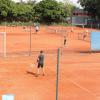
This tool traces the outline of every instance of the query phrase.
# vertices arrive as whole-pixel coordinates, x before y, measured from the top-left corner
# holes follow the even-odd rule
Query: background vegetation
[[[100,0],[78,0],[78,3],[79,1],[81,5],[84,9],[85,10],[89,12],[92,16],[93,17],[97,17],[95,18],[99,20],[100,18]]]
[[[70,16],[72,11],[72,10],[76,7],[67,0],[64,2],[58,2],[55,0],[43,0],[39,2],[29,0],[28,2],[22,2],[23,1],[21,0],[21,2],[16,3],[14,1],[10,0],[0,0],[0,19],[1,25],[2,23],[3,25],[5,20],[6,22],[11,24],[12,22],[13,24],[17,22],[17,24],[25,23],[26,21],[26,23],[31,21],[32,22],[37,22],[37,21],[41,23],[47,23],[49,24],[54,23],[58,23],[65,22],[67,17]]]

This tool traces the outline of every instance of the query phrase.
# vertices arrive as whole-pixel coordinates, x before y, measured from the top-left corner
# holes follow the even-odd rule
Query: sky
[[[72,1],[73,3],[77,3],[78,0],[69,0]],[[19,0],[12,0],[15,1],[21,1]],[[64,1],[62,0],[56,0],[59,1]],[[22,1],[26,1],[28,0],[24,0]],[[36,0],[39,1],[41,0]]]
[[[80,7],[80,5],[76,2],[79,0],[69,0],[72,2],[77,6]],[[21,0],[14,0],[12,1],[16,1],[16,2]],[[59,1],[64,1],[62,0],[56,0]],[[24,0],[22,1],[26,1],[28,0]],[[38,0],[36,1],[40,1],[42,0]]]

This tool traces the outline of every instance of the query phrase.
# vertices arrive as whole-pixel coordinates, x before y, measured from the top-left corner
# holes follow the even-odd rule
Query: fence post
[[[59,73],[60,61],[60,48],[58,48],[57,55],[57,68],[56,81],[56,100],[58,100],[58,95],[59,91],[58,87],[59,89]]]
[[[29,56],[31,56],[31,55],[32,49],[31,51],[32,47],[32,42],[31,44],[32,40],[31,38],[32,38],[31,25],[30,27],[30,36],[29,43],[30,47],[28,48],[30,49],[29,52]]]

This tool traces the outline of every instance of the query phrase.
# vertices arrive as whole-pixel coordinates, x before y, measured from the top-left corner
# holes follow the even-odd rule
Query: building
[[[84,9],[77,8],[75,9],[73,10],[75,11],[73,11],[71,19],[72,25],[87,25],[89,19],[91,19],[91,15],[86,11],[82,10]]]

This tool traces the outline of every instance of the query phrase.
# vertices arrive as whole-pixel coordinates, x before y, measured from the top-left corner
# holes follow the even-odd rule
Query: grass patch
[[[46,25],[59,26],[73,26],[70,24],[62,22],[56,23],[47,24],[49,23],[44,23],[30,22],[23,22],[17,21],[19,22],[13,21],[11,22],[0,22],[1,27],[2,26],[6,26],[4,25],[9,26],[34,26],[34,24],[45,26]]]

